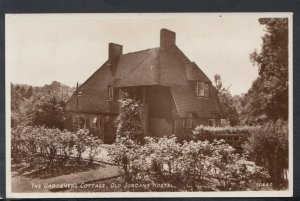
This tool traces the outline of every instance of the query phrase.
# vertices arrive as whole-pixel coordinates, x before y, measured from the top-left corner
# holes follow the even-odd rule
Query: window
[[[108,100],[113,100],[114,98],[114,88],[111,86],[109,86],[108,89]]]
[[[74,124],[76,122],[77,124],[78,120],[78,116],[74,116],[73,119]]]
[[[193,126],[193,119],[191,118],[187,118],[183,119],[183,127],[186,128],[192,128]]]
[[[91,117],[90,124],[90,128],[101,128],[101,118],[97,117]]]
[[[197,96],[205,97],[209,97],[209,84],[204,82],[197,82],[196,88],[196,92]]]
[[[97,118],[98,117],[91,117],[90,122],[90,128],[96,128]]]
[[[84,116],[74,116],[73,119],[73,123],[77,124],[80,128],[84,128],[86,123],[86,120]]]

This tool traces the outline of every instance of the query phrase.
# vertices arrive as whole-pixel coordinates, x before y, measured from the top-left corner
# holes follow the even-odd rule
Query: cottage
[[[209,79],[196,64],[188,59],[181,50],[177,47],[175,42],[176,36],[174,32],[163,28],[160,32],[160,47],[124,54],[122,45],[109,43],[108,56],[108,60],[92,75],[81,85],[77,88],[76,92],[72,95],[65,107],[65,128],[72,130],[85,127],[98,136],[103,139],[105,143],[112,143],[115,139],[115,132],[116,130],[114,122],[119,112],[119,100],[127,93],[131,97],[141,101],[143,103],[145,110],[144,130],[146,135],[155,137],[166,136],[174,134],[180,139],[185,139],[194,127],[199,124],[216,126],[220,123],[220,119],[224,117],[224,113],[218,98],[217,91]]]

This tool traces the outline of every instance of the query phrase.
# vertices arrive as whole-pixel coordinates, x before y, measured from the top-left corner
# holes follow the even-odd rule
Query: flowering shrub
[[[192,141],[182,144],[178,143],[176,137],[155,139],[146,136],[144,145],[134,144],[134,143],[129,146],[125,144],[126,140],[116,143],[114,148],[110,149],[110,155],[112,159],[118,166],[122,167],[125,173],[125,180],[129,182],[145,182],[153,184],[158,183],[168,183],[175,187],[173,190],[192,191],[207,191],[230,190],[244,190],[248,189],[252,181],[262,181],[269,176],[262,169],[249,161],[243,156],[233,153],[234,149],[223,141],[214,141],[210,143],[207,141],[200,141],[196,142]]]
[[[90,163],[93,163],[94,160],[97,155],[100,154],[102,149],[101,148],[101,144],[103,144],[102,140],[97,137],[89,136],[85,137],[87,138],[86,140],[86,144],[88,151],[88,156]]]
[[[11,136],[11,140],[12,144],[11,149],[11,154],[13,161],[20,162],[18,161],[24,160],[31,165],[38,163],[40,165],[44,165],[44,162],[47,166],[52,165],[53,160],[58,160],[62,163],[67,162],[73,155],[80,161],[82,157],[82,153],[88,149],[89,159],[92,164],[94,158],[100,151],[101,140],[97,138],[90,135],[88,130],[84,129],[79,130],[76,132],[62,131],[58,129],[50,129],[42,126],[38,127],[33,127],[29,126],[23,127],[24,126],[19,126],[12,129]],[[42,161],[37,159],[45,160],[47,161]]]
[[[142,143],[144,134],[143,125],[144,109],[141,103],[132,99],[126,98],[121,100],[120,101],[121,105],[120,107],[120,111],[119,115],[116,120],[117,130],[116,136],[120,137],[124,137],[129,138],[139,143]]]
[[[247,155],[258,164],[265,167],[268,171],[271,177],[271,181],[274,185],[275,188],[282,188],[287,179],[288,159],[288,123],[282,120],[278,120],[275,122],[269,122],[265,124],[259,129],[255,130],[249,139],[249,140],[243,147]]]

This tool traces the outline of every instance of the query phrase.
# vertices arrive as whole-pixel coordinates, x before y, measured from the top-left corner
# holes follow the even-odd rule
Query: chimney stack
[[[160,47],[164,49],[165,49],[171,46],[174,46],[176,41],[176,36],[175,32],[165,29],[161,29],[160,34]]]
[[[122,55],[120,54],[122,54],[123,46],[118,44],[110,43],[109,44],[109,50],[108,54],[110,63],[115,57]]]

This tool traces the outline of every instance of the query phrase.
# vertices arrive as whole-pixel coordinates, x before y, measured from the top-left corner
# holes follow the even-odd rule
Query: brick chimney
[[[110,43],[109,44],[109,50],[108,54],[109,58],[109,61],[112,62],[112,60],[116,57],[121,55],[122,54],[123,46],[118,44]]]
[[[161,29],[160,34],[160,47],[164,49],[165,49],[171,46],[174,46],[176,41],[176,36],[175,32],[165,29]]]

